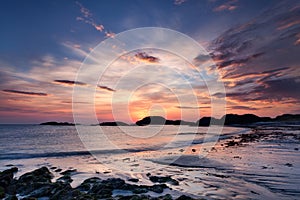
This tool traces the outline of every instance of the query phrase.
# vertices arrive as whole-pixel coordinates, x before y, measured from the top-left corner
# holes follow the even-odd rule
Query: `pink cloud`
[[[232,1],[230,1],[224,4],[220,5],[215,8],[214,9],[215,12],[226,11],[232,11],[238,8],[239,7],[234,4],[238,1],[234,0]]]
[[[106,37],[113,38],[115,37],[115,33],[108,31],[105,32]]]

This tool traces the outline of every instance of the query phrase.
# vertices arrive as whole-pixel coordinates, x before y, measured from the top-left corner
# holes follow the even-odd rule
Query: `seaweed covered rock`
[[[152,182],[157,183],[168,183],[172,185],[179,185],[179,182],[178,181],[174,179],[169,176],[149,176],[149,178]]]
[[[53,174],[49,171],[47,167],[42,167],[40,168],[35,170],[31,172],[26,173],[23,175],[18,179],[18,183],[24,183],[29,184],[35,182],[39,182],[50,183],[52,178],[53,178]]]
[[[46,199],[53,200],[58,200],[62,199],[67,200],[71,200],[75,199],[82,200],[107,199],[120,199],[127,200],[125,199],[137,200],[141,199],[158,200],[171,200],[172,196],[168,194],[156,197],[153,197],[147,194],[150,191],[159,194],[163,193],[168,186],[165,183],[176,185],[178,182],[170,177],[149,176],[149,179],[158,184],[150,185],[138,185],[126,183],[123,179],[117,178],[110,178],[105,180],[95,177],[87,179],[81,183],[78,187],[74,188],[71,187],[72,177],[71,177],[75,170],[68,170],[63,173],[63,176],[58,178],[56,182],[52,182],[53,174],[49,171],[47,167],[43,167],[24,174],[18,179],[14,179],[14,173],[18,171],[18,168],[13,168],[0,172],[0,199],[18,199],[17,196],[20,195],[22,200]],[[132,193],[132,195],[126,196],[119,195],[117,196],[113,196],[114,190],[124,190]]]
[[[18,170],[18,168],[16,167],[14,167],[9,169],[2,171],[4,172],[0,172],[0,187],[4,190],[13,182],[14,172],[15,174]]]

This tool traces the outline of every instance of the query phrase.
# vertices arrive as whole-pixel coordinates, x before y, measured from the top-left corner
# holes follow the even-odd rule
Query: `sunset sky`
[[[1,29],[0,34],[0,123],[38,123],[46,121],[66,121],[73,122],[72,107],[72,99],[73,87],[95,92],[95,110],[99,121],[121,120],[129,123],[149,115],[163,115],[170,119],[180,119],[185,112],[184,119],[194,121],[211,114],[211,101],[226,97],[226,112],[239,114],[248,113],[272,117],[285,113],[300,113],[300,5],[300,1],[252,0],[166,0],[94,1],[80,0],[76,1],[58,0],[45,1],[31,0],[2,0],[0,8]],[[194,63],[204,62],[202,54],[195,54],[193,63],[188,63],[183,59],[171,53],[160,50],[150,49],[127,52],[112,63],[96,85],[91,85],[89,75],[79,79],[76,75],[84,60],[99,43],[107,39],[113,40],[120,32],[139,27],[159,27],[171,29],[187,35],[204,47],[210,58],[217,65],[201,65],[195,72]],[[226,91],[216,90],[210,95],[201,76],[207,77],[211,82],[222,82]],[[84,107],[92,99],[85,99],[84,91],[80,99],[75,99],[76,103],[82,105],[80,112],[85,113]],[[97,64],[105,62],[94,57],[94,63],[88,63],[94,69],[90,73],[97,71]],[[193,54],[193,48],[182,46],[182,51]],[[151,79],[158,84],[141,84],[144,79]],[[218,79],[211,78],[211,73],[218,73]],[[201,75],[193,74],[200,71]],[[178,103],[178,98],[183,100]],[[134,42],[140,42],[137,38]]]

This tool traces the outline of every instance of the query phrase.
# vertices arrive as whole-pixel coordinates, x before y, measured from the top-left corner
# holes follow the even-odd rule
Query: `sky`
[[[73,122],[72,102],[79,106],[76,112],[85,115],[92,101],[97,121],[123,121],[131,123],[148,115],[161,115],[171,119],[182,119],[195,121],[204,116],[220,116],[225,114],[220,106],[226,106],[226,113],[251,113],[261,116],[274,116],[286,113],[299,113],[300,95],[300,3],[296,0],[281,1],[269,0],[157,0],[150,1],[142,0],[113,0],[109,1],[81,0],[75,1],[63,0],[40,1],[36,0],[2,0],[0,10],[0,123],[38,123],[46,121],[66,121]],[[186,35],[204,48],[200,53],[190,46],[173,45],[180,42],[180,36],[166,38],[165,41],[175,41],[165,46],[178,52],[179,56],[166,51],[152,48],[127,51],[116,40],[122,32],[143,27],[156,27],[170,29]],[[108,56],[102,56],[100,44],[104,41],[108,41],[110,51],[122,53],[105,71],[102,64],[110,61]],[[155,45],[160,38],[159,34],[127,41],[132,44]],[[72,99],[74,86],[82,93],[76,99]],[[210,91],[212,83],[223,84],[224,88],[214,88]],[[81,66],[85,69],[83,76],[77,76]],[[179,55],[190,55],[190,62]],[[97,76],[97,81],[91,78],[103,72],[101,77]],[[213,102],[217,108],[212,112]]]

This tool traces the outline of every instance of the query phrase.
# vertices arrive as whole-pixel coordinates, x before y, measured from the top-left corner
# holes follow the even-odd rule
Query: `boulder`
[[[179,182],[178,181],[174,179],[169,176],[149,176],[149,178],[152,182],[157,183],[168,183],[172,185],[179,185]]]
[[[4,172],[0,172],[0,187],[2,187],[6,192],[7,187],[13,182],[14,172],[15,174],[18,170],[18,168],[16,167],[14,167],[9,169],[2,171]]]

